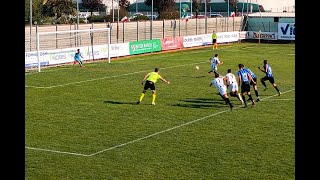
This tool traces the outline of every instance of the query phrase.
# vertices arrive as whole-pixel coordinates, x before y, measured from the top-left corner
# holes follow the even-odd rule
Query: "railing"
[[[111,27],[111,44],[121,43],[135,41],[143,40],[158,39],[170,37],[187,36],[202,34],[209,34],[213,31],[218,32],[241,31],[242,26],[243,16],[238,17],[218,17],[214,18],[192,19],[184,20],[186,19],[166,20],[154,20],[130,22],[118,22],[112,23],[108,22],[104,23],[80,24],[79,29],[90,29],[100,28]],[[36,36],[37,32],[44,32],[61,31],[76,30],[77,26],[75,23],[70,25],[58,25],[38,26],[34,26],[30,28],[30,26],[25,26],[25,52],[36,51]],[[52,49],[55,49],[55,44],[52,44]]]

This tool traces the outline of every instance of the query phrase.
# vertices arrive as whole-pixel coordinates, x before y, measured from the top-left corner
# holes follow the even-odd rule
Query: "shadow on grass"
[[[115,101],[107,100],[103,102],[105,103],[108,104],[106,103],[111,104],[127,104],[136,105],[136,102],[125,102]]]
[[[203,75],[201,76],[183,76],[181,77],[194,78],[200,78],[209,77],[204,75]]]
[[[228,107],[222,99],[220,100],[222,101],[216,100],[215,100],[204,98],[187,98],[183,100],[178,100],[182,102],[183,103],[171,104],[171,106],[185,107],[188,108],[202,108],[206,109],[213,108],[223,108]]]

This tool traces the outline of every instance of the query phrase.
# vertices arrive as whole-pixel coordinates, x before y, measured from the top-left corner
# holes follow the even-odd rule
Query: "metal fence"
[[[188,21],[182,19],[170,20],[150,20],[146,21],[126,22],[117,22],[113,23],[107,22],[103,23],[79,24],[78,30],[91,29],[96,29],[110,27],[111,29],[111,44],[122,43],[134,41],[145,40],[158,39],[170,37],[188,36],[201,34],[205,34],[212,33],[212,31],[218,32],[241,31],[243,23],[244,15],[239,17],[218,17],[214,18],[194,19],[188,19]],[[77,24],[70,24],[68,25],[63,25],[31,26],[33,27],[27,26],[25,28],[25,52],[36,51],[36,36],[37,32],[69,31],[77,29]],[[56,49],[55,43],[52,43],[52,49]],[[72,47],[71,43],[69,47]]]

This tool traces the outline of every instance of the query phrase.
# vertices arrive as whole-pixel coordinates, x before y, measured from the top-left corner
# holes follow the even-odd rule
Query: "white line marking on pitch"
[[[147,136],[136,139],[128,142],[124,143],[108,148],[104,149],[94,153],[86,155],[87,154],[76,153],[59,151],[55,150],[43,149],[41,148],[25,147],[27,149],[42,151],[46,151],[49,152],[66,154],[80,156],[84,156],[88,157],[96,155],[106,151],[113,150],[113,149],[125,146],[139,141],[150,138],[157,135],[182,127],[196,122],[200,121],[219,114],[227,112],[233,112],[228,109],[228,110],[221,111],[204,117],[188,122],[168,129],[151,134]],[[265,100],[279,95],[277,94],[262,99],[259,101],[263,101]],[[296,89],[292,89],[284,92],[281,93],[284,94],[295,90]],[[243,106],[244,105],[241,105],[234,108],[233,107],[233,111]]]
[[[87,82],[99,80],[113,78],[124,76],[140,73],[144,72],[148,72],[151,70],[145,70],[143,71],[139,71],[125,74],[110,76],[99,78],[93,79],[82,81],[75,82],[71,83],[64,84],[53,86],[42,87],[34,86],[26,86],[24,87],[35,88],[40,88],[44,89],[60,87],[76,84],[84,83]],[[203,61],[205,62],[194,63],[182,65],[175,66],[164,68],[160,68],[163,69],[168,69],[180,67],[184,67],[184,66],[200,64],[207,63],[207,61]]]
[[[146,70],[148,71],[140,71],[127,74],[117,75],[113,76],[105,77],[94,79],[83,81],[76,82],[59,85],[53,86],[42,87],[36,86],[24,86],[27,88],[35,88],[46,89],[58,87],[62,87],[64,86],[76,84],[83,83],[87,82],[94,81],[98,80],[111,78],[124,76],[134,74],[150,71],[151,70]],[[172,68],[181,67],[189,65],[193,65],[207,63],[207,61],[202,62],[183,65],[176,66],[165,68],[160,68],[163,69],[167,69]],[[205,50],[200,50],[189,54],[195,54],[209,51],[211,50],[203,49]],[[134,62],[136,61],[126,61],[122,62],[116,62],[119,63],[123,63]],[[137,61],[141,61],[143,60],[139,60]],[[161,57],[160,59],[162,59]],[[165,59],[164,57],[163,59]]]
[[[66,152],[54,150],[44,149],[40,148],[26,147],[24,148],[34,150],[43,151],[52,152],[56,153],[67,154],[79,156],[89,156],[84,154],[78,153]]]
[[[292,100],[294,99],[272,99],[272,101],[285,101]],[[269,98],[268,100],[270,100]]]

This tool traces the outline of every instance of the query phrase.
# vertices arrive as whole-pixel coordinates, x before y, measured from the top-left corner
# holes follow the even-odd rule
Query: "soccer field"
[[[40,73],[25,73],[25,179],[132,179],[253,179],[274,180],[295,179],[295,44],[277,44],[233,43],[235,44],[222,45],[215,51],[209,46],[203,48],[115,59],[110,64],[106,61],[99,61],[92,63],[85,63],[83,68],[73,65],[42,69]],[[218,73],[226,75],[229,67],[236,76],[239,62],[243,64],[257,75],[259,79],[265,75],[256,67],[263,67],[263,60],[267,59],[272,69],[277,86],[283,94],[280,96],[267,80],[268,89],[263,91],[264,87],[258,82],[260,100],[253,109],[250,104],[245,109],[236,97],[229,97],[235,108],[231,111],[218,94],[216,87],[208,87],[213,76],[207,73],[210,69],[209,57],[219,53],[219,59],[225,63],[218,67]],[[160,75],[170,81],[170,85],[158,80],[156,84],[157,95],[155,106],[151,105],[151,93],[149,89],[140,105],[136,105],[143,88],[141,82],[145,74],[153,71],[157,66],[160,70]],[[253,90],[251,90],[254,100],[256,97]],[[199,71],[194,67],[199,66]]]

